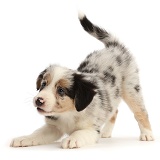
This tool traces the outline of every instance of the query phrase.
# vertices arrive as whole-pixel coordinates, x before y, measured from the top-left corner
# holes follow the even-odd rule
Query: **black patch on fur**
[[[86,57],[88,59],[94,54],[92,53],[90,54]]]
[[[113,72],[113,70],[114,70],[112,66],[109,66],[108,69],[109,72]]]
[[[74,73],[76,74],[72,75],[74,76],[74,83],[72,91],[73,89],[74,91],[75,97],[74,101],[75,99],[75,106],[77,111],[81,111],[85,109],[91,102],[93,98],[96,93],[94,90],[97,88],[94,84],[87,80],[85,80],[83,75],[79,74]]]
[[[80,71],[81,71],[88,65],[89,61],[85,61],[81,63],[77,70]]]
[[[127,65],[129,65],[132,59],[132,55],[130,54],[129,53],[126,49],[122,52],[122,53],[124,57],[124,61],[125,61]]]
[[[122,54],[124,53],[128,53],[128,51],[126,47],[122,44],[119,44],[119,49],[121,50]]]
[[[50,119],[55,121],[58,120],[58,117],[54,116],[46,116],[46,118]]]
[[[106,102],[106,96],[105,91],[101,90],[96,91],[98,92],[99,97],[101,100],[101,107],[104,108],[106,107],[105,100]]]
[[[101,40],[107,37],[108,37],[108,33],[103,29],[98,27],[99,26],[94,26],[94,28],[99,40]]]
[[[103,110],[109,110],[107,111],[112,112],[112,108],[110,104],[110,100],[108,94],[109,93],[105,90],[97,90],[97,95],[98,93],[100,100],[101,98],[101,108],[105,109]]]
[[[120,94],[120,91],[118,87],[117,87],[115,91],[115,98],[118,98]]]
[[[113,87],[115,85],[116,77],[108,72],[105,72],[104,70],[104,74],[106,81],[111,83]]]
[[[95,65],[90,67],[89,64],[89,60],[85,60],[85,61],[81,63],[77,70],[84,73],[96,73],[100,70],[98,70],[98,66],[95,64],[93,64]]]
[[[91,69],[82,69],[81,72],[86,73],[97,73],[98,72],[98,68],[93,68]]]
[[[116,41],[109,41],[111,42],[107,42],[105,45],[107,48],[112,47],[114,48],[115,47],[119,46],[119,43]]]
[[[92,23],[88,20],[86,16],[84,16],[83,19],[80,19],[80,22],[83,27],[85,31],[90,32],[94,32],[94,27]]]
[[[140,87],[141,86],[137,85],[133,88],[137,91],[135,92],[139,92],[140,91]]]
[[[80,22],[84,29],[86,31],[90,33],[91,33],[95,32],[99,40],[103,39],[109,36],[108,35],[108,34],[104,29],[100,28],[97,26],[93,24],[92,23],[89,19],[88,21],[88,19],[85,15],[82,20],[81,18],[80,21]]]
[[[117,56],[116,59],[118,66],[121,66],[122,62],[122,60],[120,56]]]

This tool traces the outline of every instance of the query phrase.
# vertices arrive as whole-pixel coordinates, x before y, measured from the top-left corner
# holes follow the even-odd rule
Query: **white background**
[[[160,159],[160,103],[159,99],[160,91],[159,77],[160,61],[159,57],[160,53],[160,17],[159,0],[88,0],[54,0],[1,0],[0,3],[0,101],[0,159],[8,160],[10,159],[14,160],[37,159],[91,159],[95,158],[104,159],[147,159]],[[78,8],[85,12],[89,19],[96,24],[101,26],[115,35],[126,45],[136,58],[138,64],[140,69],[140,75],[144,98],[149,115],[155,137],[155,142],[142,142],[138,141],[139,133],[139,129],[133,115],[125,104],[121,103],[118,116],[115,127],[113,131],[113,135],[111,139],[101,139],[98,144],[91,146],[87,146],[80,149],[66,150],[60,149],[60,143],[49,145],[25,148],[9,148],[11,139],[15,137],[25,135],[30,133],[44,124],[44,119],[37,112],[32,103],[32,99],[36,93],[36,88],[35,84],[38,74],[46,67],[50,64],[55,63],[60,64],[69,68],[76,69],[81,61],[92,51],[103,48],[103,44],[86,33],[83,30],[79,23],[77,16],[77,10]]]

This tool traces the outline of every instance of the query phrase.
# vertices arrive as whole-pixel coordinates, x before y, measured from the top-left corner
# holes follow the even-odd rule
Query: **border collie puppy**
[[[53,64],[40,73],[37,79],[37,90],[39,90],[38,94],[34,97],[34,105],[37,109],[39,113],[45,116],[46,124],[42,127],[34,132],[30,135],[13,139],[11,143],[11,147],[18,147],[40,145],[52,143],[60,139],[63,135],[67,134],[68,136],[63,139],[61,144],[62,148],[77,148],[96,143],[100,137],[106,138],[111,137],[112,132],[118,111],[118,106],[122,98],[125,101],[133,113],[138,123],[140,130],[140,140],[145,141],[152,141],[153,139],[152,132],[146,109],[143,101],[139,79],[137,65],[133,57],[125,47],[125,46],[121,43],[105,30],[93,24],[82,12],[79,16],[80,22],[86,32],[104,43],[105,47],[104,49],[91,53],[87,57],[80,65],[77,70],[73,70]]]

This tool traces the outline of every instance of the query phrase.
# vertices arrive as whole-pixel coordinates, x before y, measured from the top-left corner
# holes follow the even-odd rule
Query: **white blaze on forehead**
[[[52,83],[56,84],[60,79],[62,79],[66,77],[66,73],[68,69],[63,67],[57,66],[53,66],[55,65],[51,66],[50,67],[50,72],[51,76],[53,79],[52,78]]]

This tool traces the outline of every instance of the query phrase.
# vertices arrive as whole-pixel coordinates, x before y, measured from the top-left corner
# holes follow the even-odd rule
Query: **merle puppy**
[[[111,133],[113,128],[118,111],[117,108],[122,98],[125,101],[133,113],[138,123],[140,130],[140,140],[145,141],[152,141],[153,139],[151,127],[148,119],[148,115],[143,101],[138,74],[138,69],[134,59],[125,46],[106,31],[90,22],[84,14],[79,14],[79,20],[85,31],[104,43],[105,47],[104,49],[91,53],[87,57],[80,65],[76,71],[72,70],[56,65],[52,65],[41,72],[37,79],[37,90],[39,90],[38,94],[34,97],[34,104],[40,114],[44,115],[46,123],[43,127],[37,130],[30,135],[13,139],[11,146],[16,147],[39,145],[52,143],[60,138],[65,134],[69,135],[63,139],[61,144],[62,148],[77,148],[97,142],[100,137],[111,137]]]

